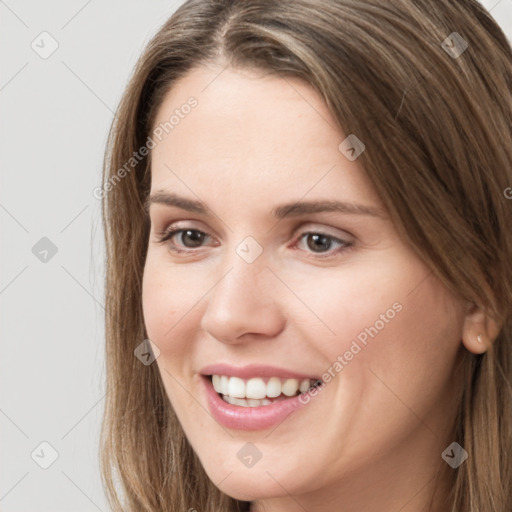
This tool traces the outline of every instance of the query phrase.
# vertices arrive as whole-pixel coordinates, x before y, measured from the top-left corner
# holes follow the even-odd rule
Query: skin
[[[259,71],[226,69],[213,65],[194,69],[170,90],[158,112],[155,126],[165,121],[193,95],[199,104],[151,150],[151,193],[172,192],[205,203],[212,213],[204,215],[153,202],[150,207],[151,230],[143,281],[143,307],[148,336],[161,351],[157,363],[167,394],[189,440],[211,480],[225,493],[240,500],[253,500],[253,510],[264,511],[344,511],[415,512],[449,510],[439,504],[455,472],[441,459],[441,453],[453,440],[449,433],[454,421],[458,385],[454,366],[463,345],[475,352],[485,350],[485,344],[476,344],[476,333],[489,337],[487,318],[453,295],[400,237],[361,166],[362,157],[350,162],[337,148],[347,135],[342,132],[316,91],[298,79],[272,77]],[[396,302],[403,307],[306,406],[289,416],[278,427],[260,431],[239,431],[221,426],[210,416],[199,372],[202,367],[217,361],[241,366],[252,363],[273,365],[321,377],[364,329],[370,327]],[[381,216],[334,212],[309,214],[277,220],[270,213],[276,205],[303,200],[341,200],[383,210]],[[237,246],[249,235],[264,249],[250,265],[236,253]],[[250,469],[237,458],[237,453],[248,441],[256,445],[263,457]],[[182,233],[161,244],[158,237],[172,227],[198,230],[208,234],[200,244]],[[443,471],[434,504],[430,504],[437,469]],[[334,238],[316,244],[306,233],[324,233]],[[173,245],[185,253],[172,252]],[[337,239],[353,244],[348,248]]]

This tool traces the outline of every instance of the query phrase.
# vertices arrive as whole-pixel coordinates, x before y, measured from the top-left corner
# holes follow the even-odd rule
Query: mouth
[[[296,397],[313,389],[321,386],[322,380],[318,378],[309,378],[299,379],[295,378],[265,377],[254,377],[247,379],[234,376],[230,376],[215,374],[203,376],[212,384],[215,391],[223,401],[233,405],[249,408],[268,406],[281,401]]]

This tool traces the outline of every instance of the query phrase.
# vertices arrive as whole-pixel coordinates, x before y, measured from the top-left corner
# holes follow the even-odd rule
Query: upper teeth
[[[246,381],[238,377],[231,377],[216,375],[212,375],[212,381],[215,391],[224,395],[237,398],[262,399],[266,397],[273,398],[277,397],[283,394],[287,396],[294,396],[298,391],[303,392],[307,391],[316,381],[316,379],[304,379],[300,381],[294,378],[288,379],[281,379],[277,377],[272,377],[268,379],[258,378],[251,378]]]

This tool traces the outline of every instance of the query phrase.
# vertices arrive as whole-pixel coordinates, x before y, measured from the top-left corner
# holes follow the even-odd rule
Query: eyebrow
[[[348,214],[367,215],[377,217],[384,217],[384,213],[382,209],[358,204],[332,200],[318,200],[316,201],[305,201],[288,203],[280,205],[272,209],[271,213],[275,217],[280,219],[288,217],[325,212],[335,212]],[[146,200],[144,206],[146,212],[149,212],[150,204],[159,204],[177,207],[185,210],[203,215],[207,215],[212,212],[203,202],[186,198],[173,193],[161,192],[157,192],[149,196]]]

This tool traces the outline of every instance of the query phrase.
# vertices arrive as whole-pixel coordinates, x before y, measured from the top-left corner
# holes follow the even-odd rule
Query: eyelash
[[[306,235],[321,235],[332,241],[342,244],[342,246],[336,250],[325,253],[317,253],[311,252],[312,256],[310,257],[319,258],[327,258],[332,257],[353,247],[353,242],[349,242],[345,241],[323,232],[319,231],[308,231],[301,233],[297,240],[300,242]],[[160,244],[164,244],[171,239],[177,234],[189,231],[201,234],[211,238],[213,237],[208,233],[197,229],[189,228],[179,228],[159,234],[157,241]],[[172,252],[179,253],[191,253],[195,251],[194,247],[187,250],[176,249],[175,244],[167,244]]]

